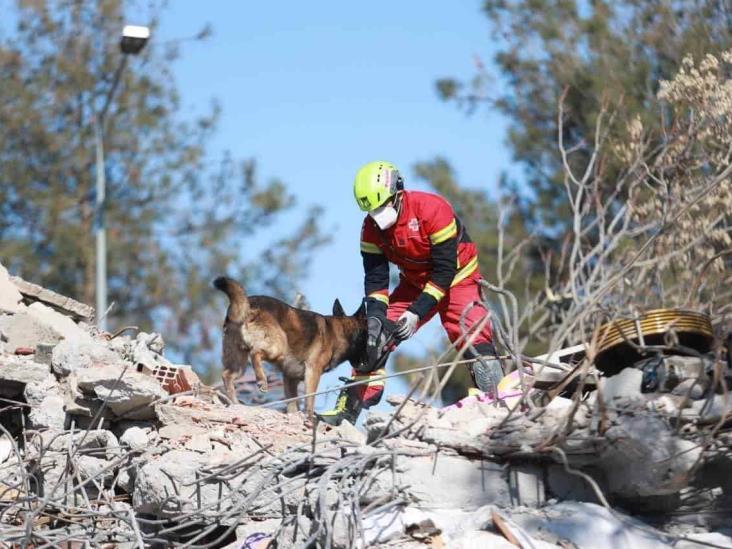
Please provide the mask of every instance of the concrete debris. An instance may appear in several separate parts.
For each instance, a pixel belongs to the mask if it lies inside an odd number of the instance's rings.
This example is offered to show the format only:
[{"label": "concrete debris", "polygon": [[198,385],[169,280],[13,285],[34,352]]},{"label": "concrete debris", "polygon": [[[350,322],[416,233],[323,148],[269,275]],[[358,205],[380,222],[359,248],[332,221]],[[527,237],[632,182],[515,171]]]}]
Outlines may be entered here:
[{"label": "concrete debris", "polygon": [[76,385],[85,396],[95,398],[104,402],[117,417],[131,419],[151,419],[156,417],[152,404],[167,396],[166,392],[157,381],[150,377],[134,371],[128,371],[129,366],[100,366],[79,369],[74,373]]},{"label": "concrete debris", "polygon": [[8,435],[4,434],[0,438],[0,464],[4,463],[10,456],[13,451],[13,441]]},{"label": "concrete debris", "polygon": [[603,379],[601,383],[601,394],[607,406],[614,406],[618,404],[618,401],[626,401],[642,398],[641,387],[643,375],[643,371],[633,368],[626,368],[616,375]]},{"label": "concrete debris", "polygon": [[9,313],[13,314],[18,312],[24,307],[22,303],[22,296],[16,285],[12,282],[7,270],[1,263],[0,265],[0,313]]},{"label": "concrete debris", "polygon": [[[39,302],[30,304],[27,309],[27,313],[38,323],[46,326],[61,338],[73,341],[91,341],[91,336],[70,318]],[[39,342],[30,346],[34,347],[39,343],[46,343],[44,342]]]},{"label": "concrete debris", "polygon": [[114,366],[122,363],[122,359],[118,354],[106,347],[103,343],[94,341],[85,342],[71,341],[66,340],[59,343],[53,349],[51,357],[51,363],[54,373],[60,376],[66,376],[77,370],[101,366]]},{"label": "concrete debris", "polygon": [[204,480],[198,482],[200,472],[207,464],[197,452],[176,449],[150,460],[136,470],[132,503],[137,512],[154,514],[161,517],[172,517],[184,513],[209,508],[214,514],[229,506],[228,500],[231,496],[231,489],[218,479]]},{"label": "concrete debris", "polygon": [[[495,402],[475,397],[443,409],[402,397],[389,397],[394,410],[373,411],[365,417],[364,427],[311,425],[301,413],[287,415],[264,407],[222,404],[189,367],[171,363],[165,356],[162,336],[144,332],[110,338],[82,324],[89,312],[59,295],[22,287],[25,305],[0,267],[0,533],[8,544],[62,545],[72,539],[91,546],[294,547],[537,547],[692,547],[695,542],[732,547],[726,516],[732,502],[732,412],[728,390],[719,383],[721,362],[711,357],[656,356],[621,370],[611,378],[596,374],[581,392],[550,393],[567,373],[556,369],[528,378],[527,397]],[[28,347],[27,357],[14,353],[20,347]]]},{"label": "concrete debris", "polygon": [[43,287],[27,281],[17,276],[11,276],[10,280],[20,294],[28,301],[38,301],[50,306],[57,310],[61,313],[76,320],[91,321],[94,317],[94,309],[87,305]]},{"label": "concrete debris", "polygon": [[91,335],[78,326],[73,320],[42,304],[37,302],[12,315],[0,315],[0,330],[4,335],[5,347],[13,352],[17,349],[24,348],[35,349],[37,345],[47,344],[54,345],[63,339],[74,341],[92,341]]},{"label": "concrete debris", "polygon": [[6,355],[3,359],[0,369],[0,381],[3,387],[3,394],[10,396],[7,392],[12,391],[12,387],[16,387],[20,390],[16,392],[22,392],[26,385],[38,385],[46,381],[51,372],[48,366],[34,362],[31,358],[10,355]]},{"label": "concrete debris", "polygon": [[515,509],[510,512],[511,519],[524,530],[539,540],[564,546],[569,542],[572,546],[584,549],[604,549],[608,547],[624,547],[636,549],[662,549],[669,546],[670,538],[636,519],[615,510],[610,510],[600,505],[580,502],[565,502],[553,505],[549,505],[539,510]]},{"label": "concrete debris", "polygon": [[[616,415],[614,423],[604,434],[607,446],[602,453],[599,465],[605,473],[607,483],[611,488],[612,493],[624,497],[649,496],[663,495],[677,492],[689,484],[693,468],[701,456],[702,448],[698,443],[675,435],[667,420],[652,414],[640,413],[624,413]],[[629,456],[633,456],[633,466],[628,466]]]},{"label": "concrete debris", "polygon": [[396,479],[398,484],[405,486],[405,494],[422,508],[444,508],[466,510],[474,509],[489,504],[505,506],[511,503],[508,476],[502,465],[489,461],[473,460],[460,456],[453,456],[436,453],[431,456],[405,457],[397,461],[398,474]]},{"label": "concrete debris", "polygon": [[33,429],[51,429],[64,430],[66,422],[65,401],[62,388],[54,376],[49,373],[40,383],[30,383],[26,385],[23,393],[26,403],[31,407],[28,416],[28,426]]},{"label": "concrete debris", "polygon": [[132,426],[123,433],[119,440],[120,444],[125,445],[133,450],[141,450],[145,449],[150,441],[148,434],[145,429],[136,426]]},{"label": "concrete debris", "polygon": [[35,318],[27,309],[13,315],[0,315],[0,331],[2,332],[5,345],[4,346],[8,351],[14,353],[15,349],[23,347],[34,347],[40,344],[49,344],[54,345],[60,341],[63,337],[60,333],[56,332],[53,328]]}]

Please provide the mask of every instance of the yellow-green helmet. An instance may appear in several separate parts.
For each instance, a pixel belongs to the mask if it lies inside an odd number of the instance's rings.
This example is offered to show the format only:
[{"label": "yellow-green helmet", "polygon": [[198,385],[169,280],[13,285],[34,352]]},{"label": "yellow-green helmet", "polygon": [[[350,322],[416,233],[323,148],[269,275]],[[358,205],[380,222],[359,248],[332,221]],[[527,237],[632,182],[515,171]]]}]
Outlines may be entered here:
[{"label": "yellow-green helmet", "polygon": [[392,163],[384,161],[374,161],[364,165],[358,170],[354,182],[354,195],[357,203],[362,211],[369,212],[381,206],[398,191],[402,189],[402,180],[398,169]]}]

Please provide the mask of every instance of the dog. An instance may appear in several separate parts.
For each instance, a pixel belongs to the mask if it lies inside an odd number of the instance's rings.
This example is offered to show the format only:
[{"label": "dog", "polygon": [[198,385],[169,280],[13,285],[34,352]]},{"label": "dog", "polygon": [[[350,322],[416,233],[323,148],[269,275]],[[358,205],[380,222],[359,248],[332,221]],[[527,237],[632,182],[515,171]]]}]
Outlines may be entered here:
[{"label": "dog", "polygon": [[[277,299],[266,296],[248,296],[240,284],[228,277],[219,277],[213,283],[214,287],[227,295],[229,303],[223,328],[222,375],[225,393],[232,402],[237,402],[234,380],[243,373],[247,363],[251,359],[259,390],[267,392],[267,379],[261,363],[265,361],[275,366],[283,373],[285,398],[296,398],[298,382],[304,380],[305,394],[316,393],[321,375],[348,360],[354,368],[367,361],[366,350],[367,328],[364,303],[352,316],[346,315],[339,301],[335,299],[332,317],[293,307]],[[314,396],[307,396],[305,410],[308,419],[313,417]],[[296,412],[298,408],[296,400],[287,405],[288,413]]]}]

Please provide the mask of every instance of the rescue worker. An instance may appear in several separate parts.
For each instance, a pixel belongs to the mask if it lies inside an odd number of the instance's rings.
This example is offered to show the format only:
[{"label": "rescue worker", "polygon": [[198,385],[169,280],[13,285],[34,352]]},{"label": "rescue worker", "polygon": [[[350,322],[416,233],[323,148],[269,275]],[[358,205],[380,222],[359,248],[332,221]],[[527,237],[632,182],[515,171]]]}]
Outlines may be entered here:
[{"label": "rescue worker", "polygon": [[[476,246],[446,200],[436,194],[404,190],[402,177],[395,165],[384,161],[375,161],[362,166],[357,172],[354,183],[354,196],[361,210],[367,212],[361,231],[361,254],[363,259],[368,331],[368,363],[354,370],[353,379],[341,378],[345,381],[363,381],[367,383],[344,389],[340,394],[335,409],[318,414],[323,421],[337,426],[344,418],[354,424],[361,410],[379,402],[384,391],[384,380],[374,379],[384,375],[384,365],[389,345],[406,340],[437,313],[450,341],[455,343],[461,336],[460,317],[465,313],[464,323],[467,330],[486,317],[487,311],[481,302],[479,291],[480,276]],[[491,322],[486,322],[471,342],[477,356],[468,347],[464,358],[481,358],[470,365],[471,377],[482,392],[494,391],[504,373],[492,342]],[[389,262],[398,266],[400,273],[398,287],[389,295]]]}]

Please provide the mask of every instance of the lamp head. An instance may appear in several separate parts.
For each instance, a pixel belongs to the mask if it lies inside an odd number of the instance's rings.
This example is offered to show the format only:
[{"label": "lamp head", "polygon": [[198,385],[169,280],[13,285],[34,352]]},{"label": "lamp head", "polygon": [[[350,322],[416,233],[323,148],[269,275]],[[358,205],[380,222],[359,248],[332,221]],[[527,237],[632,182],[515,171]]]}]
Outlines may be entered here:
[{"label": "lamp head", "polygon": [[144,47],[150,36],[150,29],[145,26],[126,25],[123,29],[120,45],[122,53],[135,55],[139,53]]}]

